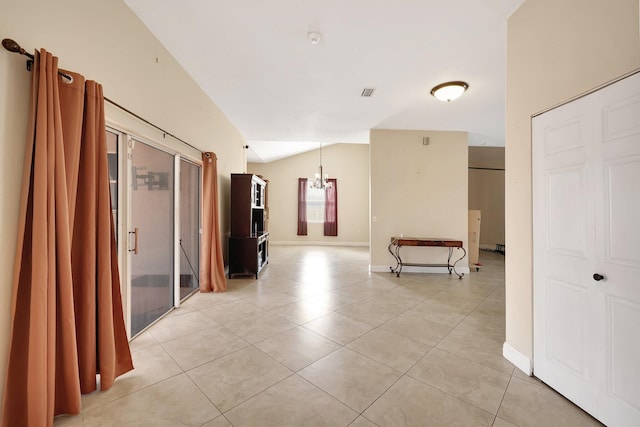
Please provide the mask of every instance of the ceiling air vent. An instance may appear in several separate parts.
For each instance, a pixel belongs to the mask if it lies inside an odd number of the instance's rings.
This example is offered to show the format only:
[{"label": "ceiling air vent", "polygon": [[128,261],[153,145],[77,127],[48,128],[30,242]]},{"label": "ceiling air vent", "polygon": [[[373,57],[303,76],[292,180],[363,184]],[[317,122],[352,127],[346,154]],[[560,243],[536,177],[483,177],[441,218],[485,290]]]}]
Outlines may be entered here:
[{"label": "ceiling air vent", "polygon": [[364,88],[361,94],[362,97],[371,97],[373,94],[375,89],[373,88]]}]

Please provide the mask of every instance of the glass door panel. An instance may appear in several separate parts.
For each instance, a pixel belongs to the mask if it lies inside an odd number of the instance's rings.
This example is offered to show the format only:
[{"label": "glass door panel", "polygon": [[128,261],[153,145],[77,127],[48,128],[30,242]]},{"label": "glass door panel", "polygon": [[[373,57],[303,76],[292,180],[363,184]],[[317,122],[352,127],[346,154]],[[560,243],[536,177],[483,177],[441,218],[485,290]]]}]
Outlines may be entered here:
[{"label": "glass door panel", "polygon": [[180,238],[179,242],[180,248],[180,299],[183,299],[199,287],[199,280],[200,212],[200,167],[188,161],[180,160],[180,199],[179,203],[180,213]]},{"label": "glass door panel", "polygon": [[116,230],[116,241],[119,237],[117,231],[119,226],[118,219],[118,166],[119,162],[118,157],[118,151],[120,134],[108,130],[106,131],[107,139],[107,147],[108,165],[110,184],[110,191],[112,212],[115,230]]},{"label": "glass door panel", "polygon": [[174,156],[140,142],[136,141],[131,150],[131,223],[129,249],[131,253],[131,287],[131,336],[134,336],[171,309],[174,301],[173,241],[174,225]]}]

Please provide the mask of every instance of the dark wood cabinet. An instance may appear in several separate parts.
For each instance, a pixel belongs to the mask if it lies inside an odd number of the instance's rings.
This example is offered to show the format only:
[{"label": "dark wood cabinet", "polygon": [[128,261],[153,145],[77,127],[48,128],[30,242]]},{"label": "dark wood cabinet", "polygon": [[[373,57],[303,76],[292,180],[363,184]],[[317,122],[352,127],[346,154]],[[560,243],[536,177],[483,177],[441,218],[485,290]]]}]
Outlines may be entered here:
[{"label": "dark wood cabinet", "polygon": [[258,176],[251,174],[231,174],[231,234],[229,242],[229,279],[234,275],[254,275],[258,278],[259,273],[268,262],[268,254],[269,234],[266,228],[266,182]]}]

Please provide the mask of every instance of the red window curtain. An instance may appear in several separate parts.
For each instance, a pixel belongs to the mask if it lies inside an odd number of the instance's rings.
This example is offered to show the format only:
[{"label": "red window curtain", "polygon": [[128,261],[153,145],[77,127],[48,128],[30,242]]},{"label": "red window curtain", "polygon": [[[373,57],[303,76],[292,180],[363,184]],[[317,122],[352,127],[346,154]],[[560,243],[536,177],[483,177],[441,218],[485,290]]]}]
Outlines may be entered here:
[{"label": "red window curtain", "polygon": [[11,339],[2,415],[2,426],[53,426],[53,416],[64,413],[77,414],[80,410],[80,394],[96,390],[96,374],[101,374],[101,390],[109,389],[117,377],[133,368],[124,322],[110,201],[103,98],[101,85],[87,81],[79,74],[64,72],[73,76],[73,82],[67,83],[58,74],[57,58],[43,50],[35,54],[32,81],[28,136],[26,146],[13,286]]},{"label": "red window curtain", "polygon": [[307,186],[307,178],[298,178],[298,222],[297,235],[307,236],[307,208],[306,204]]},{"label": "red window curtain", "polygon": [[332,185],[325,187],[325,211],[324,234],[326,236],[338,236],[337,195],[337,179],[333,178],[327,181]]},{"label": "red window curtain", "polygon": [[202,220],[203,230],[203,235],[201,255],[200,284],[200,292],[224,292],[227,288],[227,283],[224,271],[224,262],[221,243],[221,236],[218,215],[219,211],[218,202],[217,169],[217,158],[215,153],[211,152],[202,153],[203,167],[203,216]]}]

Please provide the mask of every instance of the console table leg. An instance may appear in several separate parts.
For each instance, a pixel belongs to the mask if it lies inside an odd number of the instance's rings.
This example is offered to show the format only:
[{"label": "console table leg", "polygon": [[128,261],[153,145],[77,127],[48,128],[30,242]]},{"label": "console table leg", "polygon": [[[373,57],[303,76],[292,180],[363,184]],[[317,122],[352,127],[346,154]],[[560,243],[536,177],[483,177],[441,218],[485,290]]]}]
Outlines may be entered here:
[{"label": "console table leg", "polygon": [[455,268],[456,264],[466,256],[466,250],[462,247],[461,247],[457,249],[461,249],[463,251],[463,255],[457,260],[456,260],[452,266],[452,268],[454,272],[461,280],[464,275],[464,273],[458,273]]},{"label": "console table leg", "polygon": [[398,261],[399,268],[398,269],[396,273],[396,277],[399,277],[402,270],[403,265],[402,260],[400,256],[400,250],[401,246],[397,244],[396,249],[396,258]]},{"label": "console table leg", "polygon": [[[389,267],[391,272],[396,274],[397,277],[399,277],[402,269],[402,261],[400,255],[400,248],[401,246],[397,244],[397,240],[393,240],[388,246],[388,250],[396,261],[396,267]],[[392,248],[395,245],[395,253]]]}]

